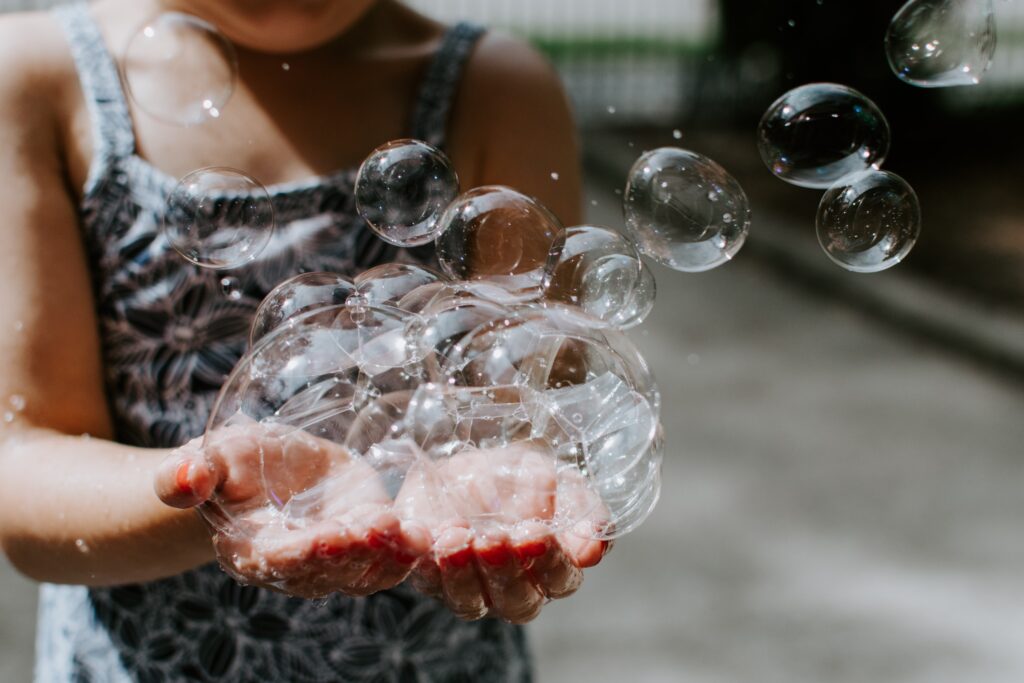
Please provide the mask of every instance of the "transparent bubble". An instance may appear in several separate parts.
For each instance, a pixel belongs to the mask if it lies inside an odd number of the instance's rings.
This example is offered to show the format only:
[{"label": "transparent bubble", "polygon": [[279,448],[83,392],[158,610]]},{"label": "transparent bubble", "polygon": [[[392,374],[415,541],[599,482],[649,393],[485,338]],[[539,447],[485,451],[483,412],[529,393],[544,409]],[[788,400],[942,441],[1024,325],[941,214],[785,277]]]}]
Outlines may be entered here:
[{"label": "transparent bubble", "polygon": [[314,310],[344,303],[355,290],[353,282],[343,276],[333,273],[313,272],[300,274],[276,286],[264,299],[257,310],[250,329],[250,344],[253,345],[269,332],[295,316]]},{"label": "transparent bubble", "polygon": [[356,205],[359,213],[382,240],[398,246],[411,247],[422,245],[434,240],[438,233],[440,216],[458,193],[458,179],[453,166],[443,152],[421,141],[408,139],[390,142],[376,149],[360,166],[355,185]]},{"label": "transparent bubble", "polygon": [[644,265],[632,244],[614,230],[592,226],[578,226],[565,229],[554,244],[547,264],[544,284],[546,299],[576,306],[594,317],[615,327],[626,328],[640,324],[653,308],[656,292],[653,275]]},{"label": "transparent bubble", "polygon": [[443,271],[455,280],[486,280],[503,287],[513,295],[538,296],[541,292],[545,266],[551,246],[561,229],[559,222],[549,211],[533,199],[506,187],[489,186],[469,190],[453,202],[441,217],[442,231],[436,241],[438,258]]},{"label": "transparent bubble", "polygon": [[826,189],[845,175],[881,165],[889,150],[890,132],[887,120],[873,102],[857,91],[846,86],[829,83],[813,83],[795,88],[776,100],[762,117],[758,130],[758,145],[762,159],[771,172],[784,181],[803,187]]},{"label": "transparent bubble", "polygon": [[640,251],[668,267],[685,272],[701,272],[720,266],[734,257],[746,240],[750,224],[750,211],[746,194],[733,177],[714,161],[696,153],[667,146],[645,153],[635,163],[630,172],[623,201],[627,232]]},{"label": "transparent bubble", "polygon": [[846,269],[856,272],[877,272],[888,268],[902,261],[916,243],[921,227],[920,207],[914,190],[899,176],[886,171],[868,170],[845,178],[827,191],[821,201],[817,215],[817,231],[819,242],[826,253],[834,262]]},{"label": "transparent bubble", "polygon": [[431,269],[411,264],[386,263],[363,272],[354,279],[355,288],[370,304],[381,305],[397,305],[406,295],[422,286],[442,281],[442,276]]},{"label": "transparent bubble", "polygon": [[168,198],[163,230],[166,239],[183,257],[198,266],[214,269],[230,269],[255,260],[270,241],[275,225],[274,209],[268,193],[260,183],[241,171],[225,167],[211,167],[195,171],[182,178]]},{"label": "transparent bubble", "polygon": [[220,282],[223,294],[230,300],[237,301],[241,299],[243,295],[242,286],[238,278],[232,277],[224,277]]},{"label": "transparent bubble", "polygon": [[188,126],[218,118],[235,90],[238,74],[237,58],[233,46],[210,24],[192,15],[170,12],[161,14],[140,28],[128,42],[122,61],[122,72],[128,95],[142,111],[156,119],[169,124]]},{"label": "transparent bubble", "polygon": [[887,57],[893,72],[903,81],[921,87],[942,87],[978,84],[991,63],[996,43],[996,28],[992,0],[911,0],[896,13],[888,29],[885,40]]}]

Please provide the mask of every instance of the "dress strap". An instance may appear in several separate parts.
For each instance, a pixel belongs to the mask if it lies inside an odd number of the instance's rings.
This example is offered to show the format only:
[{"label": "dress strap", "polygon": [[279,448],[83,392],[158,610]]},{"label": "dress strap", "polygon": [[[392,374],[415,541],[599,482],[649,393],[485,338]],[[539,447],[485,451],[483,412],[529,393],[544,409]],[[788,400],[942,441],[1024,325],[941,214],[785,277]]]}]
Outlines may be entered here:
[{"label": "dress strap", "polygon": [[412,136],[440,148],[444,148],[450,111],[455,98],[465,65],[475,44],[485,31],[484,27],[468,22],[460,22],[449,29],[444,36],[440,47],[429,68],[421,85],[412,120]]},{"label": "dress strap", "polygon": [[86,3],[77,2],[53,9],[54,15],[65,33],[76,68],[83,93],[91,114],[94,139],[97,148],[95,156],[97,162],[106,161],[131,155],[135,150],[135,140],[131,117],[122,86],[118,68],[107,47],[101,32]]}]

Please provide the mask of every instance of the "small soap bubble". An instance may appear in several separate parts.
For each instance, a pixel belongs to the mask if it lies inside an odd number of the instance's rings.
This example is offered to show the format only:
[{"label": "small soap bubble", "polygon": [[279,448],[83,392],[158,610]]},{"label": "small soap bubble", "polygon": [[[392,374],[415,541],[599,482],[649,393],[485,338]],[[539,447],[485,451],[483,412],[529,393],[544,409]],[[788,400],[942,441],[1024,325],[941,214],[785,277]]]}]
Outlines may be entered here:
[{"label": "small soap bubble", "polygon": [[12,409],[16,412],[21,412],[25,409],[27,404],[26,400],[24,396],[19,394],[15,394],[10,396],[9,403]]},{"label": "small soap bubble", "polygon": [[85,540],[80,538],[75,540],[75,545],[79,552],[85,554],[89,553],[91,549]]},{"label": "small soap bubble", "polygon": [[439,230],[439,218],[458,193],[458,178],[450,160],[439,150],[421,141],[407,139],[390,142],[376,149],[361,165],[356,179],[355,192],[358,212],[381,239],[393,245],[408,247],[420,246],[435,239]]},{"label": "small soap bubble", "polygon": [[921,87],[946,87],[978,84],[985,71],[990,67],[996,44],[996,27],[992,0],[911,0],[897,12],[889,26],[885,41],[887,57],[892,70],[902,81]]},{"label": "small soap bubble", "polygon": [[505,288],[513,295],[531,296],[540,294],[549,250],[562,228],[557,218],[538,202],[510,188],[499,186],[484,186],[465,193],[453,202],[445,212],[441,220],[442,231],[436,242],[438,260],[445,274],[456,280],[473,280],[486,279]]},{"label": "small soap bubble", "polygon": [[274,211],[270,197],[266,190],[258,181],[241,171],[225,167],[211,167],[195,171],[183,177],[169,196],[163,226],[164,235],[173,248],[189,261],[199,266],[214,269],[226,269],[241,266],[256,259],[269,242],[275,227]]},{"label": "small soap bubble", "polygon": [[631,169],[623,201],[627,232],[640,251],[670,268],[687,272],[700,272],[719,266],[733,258],[745,241],[750,227],[750,208],[745,192],[732,176],[712,160],[690,151],[667,147],[651,151],[641,156]]},{"label": "small soap bubble", "polygon": [[241,284],[237,277],[225,277],[220,280],[220,282],[223,294],[230,300],[237,301],[241,299],[243,294]]},{"label": "small soap bubble", "polygon": [[286,71],[290,71],[291,68],[289,63],[287,62],[282,62],[281,66],[282,70]]},{"label": "small soap bubble", "polygon": [[815,83],[798,87],[788,92],[771,105],[761,120],[758,130],[758,145],[762,159],[771,172],[782,180],[798,186],[825,189],[847,174],[882,165],[888,152],[890,140],[890,130],[884,115],[867,97],[849,87],[828,83]]},{"label": "small soap bubble", "polygon": [[169,11],[159,15],[140,29],[128,42],[122,61],[123,78],[130,98],[145,113],[165,123],[186,126],[198,124],[218,117],[234,92],[238,76],[237,56],[233,47],[210,23],[191,15]]},{"label": "small soap bubble", "polygon": [[673,138],[677,140],[678,140],[682,139],[683,135],[682,131],[679,129],[674,129],[672,133]]},{"label": "small soap bubble", "polygon": [[613,115],[617,112],[616,107],[610,105],[608,106],[607,107],[607,113],[611,115]]},{"label": "small soap bubble", "polygon": [[549,175],[551,176],[552,180],[557,181],[561,178],[558,172],[553,172]]},{"label": "small soap bubble", "polygon": [[850,271],[868,273],[884,270],[902,261],[916,243],[921,227],[920,207],[915,193],[906,181],[893,173],[877,170],[868,170],[844,178],[826,192],[821,201],[817,215],[817,233],[819,242],[826,253],[835,263]]}]

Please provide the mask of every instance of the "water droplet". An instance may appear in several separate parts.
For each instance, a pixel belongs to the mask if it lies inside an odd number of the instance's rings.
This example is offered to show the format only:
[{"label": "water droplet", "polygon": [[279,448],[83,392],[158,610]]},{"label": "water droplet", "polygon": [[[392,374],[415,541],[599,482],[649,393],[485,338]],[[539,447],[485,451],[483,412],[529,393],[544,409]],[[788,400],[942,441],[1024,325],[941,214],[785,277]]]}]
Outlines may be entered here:
[{"label": "water droplet", "polygon": [[679,129],[674,129],[672,133],[673,138],[677,140],[678,140],[682,139],[683,135],[682,131]]},{"label": "water droplet", "polygon": [[281,66],[282,70],[286,71],[290,71],[290,64],[287,62],[282,62]]},{"label": "water droplet", "polygon": [[790,19],[787,21],[787,25],[791,28],[795,28],[796,24],[796,20],[794,19]]},{"label": "water droplet", "polygon": [[898,11],[890,23],[885,40],[887,58],[894,73],[903,81],[921,87],[970,86],[980,82],[980,77],[991,65],[996,43],[996,27],[992,0],[911,0]]},{"label": "water droplet", "polygon": [[798,87],[788,92],[771,105],[761,120],[758,130],[758,146],[764,164],[780,179],[799,186],[825,189],[844,176],[882,163],[888,153],[890,138],[889,126],[883,115],[874,104],[862,94],[845,86],[828,83],[816,83]]},{"label": "water droplet", "polygon": [[555,172],[551,172],[550,177],[555,181],[559,181],[560,177],[559,173]]},{"label": "water droplet", "polygon": [[611,115],[613,115],[617,112],[616,107],[610,105],[608,106],[607,107],[607,113]]},{"label": "water droplet", "polygon": [[75,542],[76,547],[81,553],[86,554],[90,552],[90,547],[84,539],[79,538]]},{"label": "water droplet", "polygon": [[25,409],[26,405],[26,400],[24,396],[19,394],[15,394],[10,396],[9,401],[10,405],[15,412],[21,412]]}]

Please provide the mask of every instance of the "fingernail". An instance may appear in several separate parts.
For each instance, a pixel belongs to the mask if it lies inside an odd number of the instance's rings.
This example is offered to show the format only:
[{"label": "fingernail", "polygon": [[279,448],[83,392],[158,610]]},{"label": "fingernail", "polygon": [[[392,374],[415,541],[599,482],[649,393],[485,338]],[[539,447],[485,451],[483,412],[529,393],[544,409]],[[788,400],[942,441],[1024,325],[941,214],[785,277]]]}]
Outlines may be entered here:
[{"label": "fingernail", "polygon": [[507,563],[511,558],[511,554],[506,545],[497,545],[489,548],[477,550],[477,553],[484,561],[493,566],[501,566]]},{"label": "fingernail", "polygon": [[179,466],[176,472],[175,482],[179,493],[187,495],[194,493],[191,483],[190,476],[191,463],[188,461],[184,461]]},{"label": "fingernail", "polygon": [[472,558],[472,552],[470,548],[465,548],[449,555],[442,557],[442,562],[447,565],[450,565],[457,568],[462,568],[468,565]]},{"label": "fingernail", "polygon": [[520,555],[525,557],[534,558],[542,556],[548,552],[548,545],[546,541],[537,540],[520,544],[517,549]]},{"label": "fingernail", "polygon": [[413,555],[399,551],[394,554],[394,560],[400,564],[413,564],[418,558]]}]

